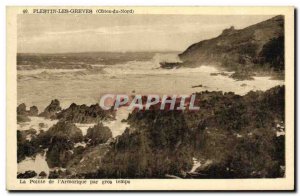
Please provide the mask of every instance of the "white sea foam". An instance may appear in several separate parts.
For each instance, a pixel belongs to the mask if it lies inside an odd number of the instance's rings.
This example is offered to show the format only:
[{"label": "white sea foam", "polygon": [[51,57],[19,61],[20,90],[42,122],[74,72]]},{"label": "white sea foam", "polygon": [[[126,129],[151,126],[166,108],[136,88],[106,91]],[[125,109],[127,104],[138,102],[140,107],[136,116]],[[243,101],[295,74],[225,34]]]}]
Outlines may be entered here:
[{"label": "white sea foam", "polygon": [[[278,85],[283,85],[285,81],[279,80],[273,80],[269,77],[254,77],[254,80],[237,81],[225,75],[220,75],[212,76],[211,73],[217,73],[221,71],[215,67],[210,65],[193,68],[165,69],[161,69],[159,63],[163,61],[174,62],[180,61],[177,56],[165,54],[156,54],[152,60],[148,61],[132,61],[121,64],[113,65],[93,65],[97,68],[101,67],[104,71],[98,72],[88,71],[80,69],[61,69],[47,70],[43,69],[31,70],[18,70],[18,81],[17,85],[18,97],[18,104],[24,103],[28,106],[36,105],[41,112],[52,100],[56,98],[60,101],[63,108],[67,108],[71,103],[82,104],[92,104],[97,103],[103,94],[111,93],[116,94],[121,93],[130,95],[135,94],[167,94],[171,95],[176,94],[190,94],[206,90],[211,91],[216,91],[233,92],[237,94],[243,95],[252,90],[266,90]],[[35,159],[27,158],[18,165],[18,172],[24,172],[30,169],[34,169],[37,173],[44,171],[49,175],[49,168],[45,159],[45,155],[38,154]],[[127,119],[129,111],[124,108],[119,108],[116,115],[116,120],[102,123],[110,128],[114,137],[122,134],[125,129],[129,126],[126,122],[122,122],[122,119]],[[42,129],[46,131],[58,121],[51,120],[40,117],[30,117],[31,122],[19,123],[17,126],[18,130],[26,130],[32,128],[38,131]],[[94,126],[96,124],[84,124],[76,123],[76,126],[86,135],[87,129]],[[200,163],[194,158],[192,171],[195,171],[200,165]],[[283,135],[285,131],[281,131],[276,135]],[[76,146],[85,146],[81,143],[77,143]],[[45,127],[40,127],[40,123],[44,123]]]},{"label": "white sea foam", "polygon": [[17,125],[17,130],[23,131],[25,130],[34,129],[37,131],[37,135],[38,134],[40,130],[46,131],[51,127],[59,121],[57,120],[53,120],[47,119],[43,117],[32,117],[34,116],[28,118],[31,120],[29,122],[25,122],[19,123]]},{"label": "white sea foam", "polygon": [[87,130],[90,128],[95,126],[97,124],[93,123],[86,124],[80,123],[75,123],[76,127],[78,127],[82,132],[82,133],[84,137],[87,133]]},{"label": "white sea foam", "polygon": [[109,127],[112,132],[113,137],[115,137],[122,134],[129,125],[126,122],[122,122],[123,119],[127,119],[130,112],[124,107],[119,107],[116,113],[116,120],[112,121],[107,121],[103,123],[105,127],[106,126]]},{"label": "white sea foam", "polygon": [[[214,76],[210,74],[221,72],[215,67],[210,65],[206,65],[195,68],[161,69],[159,63],[164,60],[174,62],[178,61],[177,56],[173,54],[156,54],[151,61],[133,61],[112,65],[101,65],[103,71],[77,71],[72,70],[66,75],[59,72],[68,70],[56,70],[44,77],[39,77],[39,74],[44,74],[36,71],[35,77],[24,75],[18,79],[18,94],[23,96],[18,96],[18,104],[25,103],[29,106],[36,105],[41,112],[50,102],[54,98],[59,99],[63,108],[69,107],[70,103],[83,104],[92,104],[97,103],[102,95],[110,93],[117,94],[123,93],[128,95],[137,94],[156,94],[160,95],[165,94],[171,95],[176,94],[190,94],[206,90],[213,91],[235,92],[237,94],[243,95],[252,90],[266,90],[278,85],[284,85],[284,80],[271,80],[270,77],[254,77],[254,80],[237,81],[225,75],[218,75]],[[22,71],[18,70],[18,74],[26,72],[28,70]],[[33,69],[29,71],[35,72]]]},{"label": "white sea foam", "polygon": [[49,169],[48,165],[46,161],[46,151],[44,154],[38,153],[35,158],[30,157],[26,157],[25,160],[21,161],[18,165],[17,169],[18,173],[23,173],[29,170],[32,170],[36,172],[38,176],[43,170],[47,175],[48,177],[49,173]]},{"label": "white sea foam", "polygon": [[65,73],[74,72],[83,71],[86,69],[34,69],[30,70],[18,70],[17,73],[19,75],[25,76],[28,75],[34,75],[44,73],[52,74],[59,73]]},{"label": "white sea foam", "polygon": [[193,158],[193,165],[191,170],[190,171],[191,173],[197,171],[195,170],[201,166],[200,160],[199,162],[194,156]]}]

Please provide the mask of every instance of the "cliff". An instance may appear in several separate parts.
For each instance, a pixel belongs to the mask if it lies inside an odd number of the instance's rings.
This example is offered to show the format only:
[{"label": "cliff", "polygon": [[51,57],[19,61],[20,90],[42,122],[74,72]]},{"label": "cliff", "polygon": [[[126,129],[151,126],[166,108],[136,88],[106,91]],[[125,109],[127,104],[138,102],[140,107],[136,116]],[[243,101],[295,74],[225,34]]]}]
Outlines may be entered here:
[{"label": "cliff", "polygon": [[228,69],[236,71],[240,71],[244,69],[248,71],[275,71],[280,72],[284,70],[284,20],[283,16],[277,16],[270,19],[248,27],[238,30],[233,27],[224,30],[218,37],[201,41],[190,46],[182,53],[178,55],[183,62],[183,66],[199,66],[203,64],[212,64],[219,65]]}]

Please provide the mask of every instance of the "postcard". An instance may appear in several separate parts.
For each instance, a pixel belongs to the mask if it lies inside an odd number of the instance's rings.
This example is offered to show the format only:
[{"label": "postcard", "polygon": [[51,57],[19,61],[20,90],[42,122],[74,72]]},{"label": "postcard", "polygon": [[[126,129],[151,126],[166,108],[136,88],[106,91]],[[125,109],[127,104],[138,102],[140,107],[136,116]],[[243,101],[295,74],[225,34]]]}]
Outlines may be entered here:
[{"label": "postcard", "polygon": [[50,7],[12,7],[7,7],[7,178],[7,190],[79,190],[118,191],[212,191],[228,190],[233,191],[249,190],[260,191],[280,190],[293,191],[295,186],[294,94],[294,7],[99,7],[54,6]]}]

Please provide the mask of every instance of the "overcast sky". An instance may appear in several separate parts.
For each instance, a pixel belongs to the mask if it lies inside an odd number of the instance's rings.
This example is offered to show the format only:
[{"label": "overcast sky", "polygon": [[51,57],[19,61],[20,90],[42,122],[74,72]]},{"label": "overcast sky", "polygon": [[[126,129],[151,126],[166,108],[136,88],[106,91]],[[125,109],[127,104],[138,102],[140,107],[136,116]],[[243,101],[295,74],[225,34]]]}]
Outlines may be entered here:
[{"label": "overcast sky", "polygon": [[222,30],[233,25],[238,29],[263,21],[273,16],[217,16],[185,15],[19,15],[18,20],[18,52],[27,53],[53,53],[76,52],[103,51],[183,51],[190,45],[196,42],[214,37],[220,34]]}]

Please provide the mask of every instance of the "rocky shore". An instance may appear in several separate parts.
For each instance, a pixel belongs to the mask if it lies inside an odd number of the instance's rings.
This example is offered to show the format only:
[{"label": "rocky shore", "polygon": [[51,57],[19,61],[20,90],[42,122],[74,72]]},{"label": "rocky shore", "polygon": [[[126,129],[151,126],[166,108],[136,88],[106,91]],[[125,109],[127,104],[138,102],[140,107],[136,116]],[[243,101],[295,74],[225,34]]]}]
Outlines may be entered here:
[{"label": "rocky shore", "polygon": [[161,68],[168,69],[182,67],[198,67],[202,65],[213,65],[225,70],[236,72],[231,75],[231,77],[237,80],[251,80],[253,76],[271,76],[275,78],[284,78],[284,20],[283,16],[279,15],[270,19],[250,26],[242,29],[235,29],[232,25],[229,29],[224,29],[220,35],[214,38],[198,42],[193,44],[180,54],[178,55],[180,59],[181,63],[171,63],[163,62]]},{"label": "rocky shore", "polygon": [[[284,101],[284,86],[278,86],[264,92],[260,91],[250,92],[243,96],[215,91],[211,92],[205,91],[195,95],[200,104],[200,111],[165,111],[157,110],[141,111],[135,110],[123,121],[130,124],[121,135],[114,137],[109,127],[105,126],[103,122],[115,120],[115,110],[103,111],[97,104],[89,106],[72,104],[66,109],[62,109],[58,100],[53,100],[45,110],[39,114],[37,108],[33,106],[27,111],[25,103],[17,107],[18,123],[24,123],[20,117],[30,120],[30,116],[39,116],[45,119],[49,118],[58,121],[53,126],[43,130],[17,130],[17,143],[18,147],[17,157],[19,163],[30,157],[34,159],[38,154],[43,154],[49,167],[49,173],[38,173],[29,168],[27,172],[18,173],[18,178],[155,178],[276,178],[284,176],[285,158]],[[89,128],[85,135],[74,123],[94,123],[95,125]]]}]

